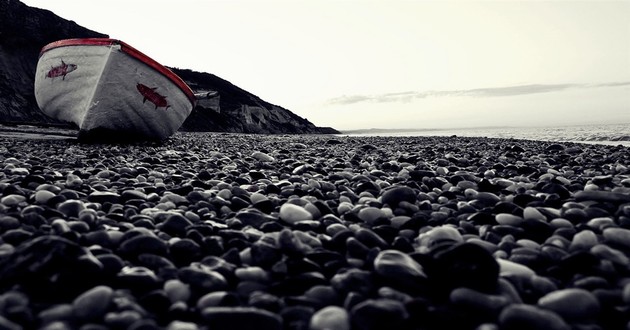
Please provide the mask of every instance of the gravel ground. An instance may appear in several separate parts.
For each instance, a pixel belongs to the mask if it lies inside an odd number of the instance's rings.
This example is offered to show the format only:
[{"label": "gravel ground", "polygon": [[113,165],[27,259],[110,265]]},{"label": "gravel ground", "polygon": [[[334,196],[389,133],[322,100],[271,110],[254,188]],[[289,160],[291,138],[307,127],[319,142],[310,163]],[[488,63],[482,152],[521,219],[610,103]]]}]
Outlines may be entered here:
[{"label": "gravel ground", "polygon": [[69,137],[0,134],[0,329],[10,329],[457,329],[630,329],[630,153],[627,147],[480,138],[292,136],[178,133],[164,143],[82,144]]}]

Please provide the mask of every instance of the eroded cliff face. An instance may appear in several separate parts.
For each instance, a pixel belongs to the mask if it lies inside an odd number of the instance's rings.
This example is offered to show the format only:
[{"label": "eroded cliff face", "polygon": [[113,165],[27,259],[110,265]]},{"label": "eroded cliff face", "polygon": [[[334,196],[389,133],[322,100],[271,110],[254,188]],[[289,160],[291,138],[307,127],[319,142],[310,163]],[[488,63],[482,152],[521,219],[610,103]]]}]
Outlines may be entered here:
[{"label": "eroded cliff face", "polygon": [[[0,0],[0,124],[63,124],[43,114],[39,109],[35,100],[33,88],[34,76],[40,50],[44,45],[60,39],[94,37],[107,37],[107,35],[90,30],[62,18],[47,10],[30,7],[16,0]],[[171,69],[178,74],[195,90],[217,91],[219,96],[200,102],[180,130],[188,131],[203,131],[249,133],[285,133],[296,134],[339,133],[333,129],[317,127],[308,121],[283,108],[266,102],[254,95],[212,74],[180,69]]]},{"label": "eroded cliff face", "polygon": [[288,134],[335,134],[340,133],[332,128],[317,127],[306,119],[296,115],[287,109],[271,104],[223,79],[211,74],[182,69],[172,68],[193,90],[210,90],[217,91],[219,100],[212,103],[205,101],[199,102],[191,114],[183,124],[182,130],[189,131],[213,131],[226,132]]},{"label": "eroded cliff face", "polygon": [[82,27],[71,21],[64,20],[50,11],[30,7],[16,0],[0,0],[0,123],[56,123],[56,121],[42,113],[36,105],[33,88],[34,76],[40,49],[45,45],[56,40],[70,38],[97,37],[108,37],[106,35],[92,31]]}]

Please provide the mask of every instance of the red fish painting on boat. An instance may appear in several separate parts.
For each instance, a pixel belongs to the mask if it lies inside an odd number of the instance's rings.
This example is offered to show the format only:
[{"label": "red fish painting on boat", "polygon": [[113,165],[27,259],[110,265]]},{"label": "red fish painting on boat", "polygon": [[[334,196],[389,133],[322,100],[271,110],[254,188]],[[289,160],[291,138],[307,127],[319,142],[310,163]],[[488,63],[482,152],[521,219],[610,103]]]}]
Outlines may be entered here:
[{"label": "red fish painting on boat", "polygon": [[62,76],[62,80],[65,80],[65,76],[69,73],[76,70],[77,69],[77,65],[73,64],[66,64],[62,59],[61,61],[61,65],[55,67],[51,67],[51,69],[47,72],[46,77],[48,78],[52,78],[54,81],[54,78]]},{"label": "red fish painting on boat", "polygon": [[166,100],[166,96],[162,96],[162,95],[156,92],[157,87],[151,88],[143,84],[137,83],[137,88],[140,93],[143,97],[143,104],[148,100],[155,105],[155,110],[159,107],[165,107],[167,110],[170,106]]}]

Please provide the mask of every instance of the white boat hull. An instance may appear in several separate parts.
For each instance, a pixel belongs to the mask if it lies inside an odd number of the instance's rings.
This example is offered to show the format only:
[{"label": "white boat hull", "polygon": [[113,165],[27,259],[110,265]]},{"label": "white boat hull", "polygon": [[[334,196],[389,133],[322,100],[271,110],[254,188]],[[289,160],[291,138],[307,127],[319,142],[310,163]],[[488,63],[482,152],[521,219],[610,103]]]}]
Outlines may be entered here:
[{"label": "white boat hull", "polygon": [[179,129],[192,110],[195,100],[192,91],[177,75],[123,42],[110,39],[69,39],[50,44],[42,50],[36,71],[35,84],[35,96],[39,107],[48,116],[62,120],[75,123],[83,136],[96,136],[107,139],[124,137],[158,139],[167,138]]}]

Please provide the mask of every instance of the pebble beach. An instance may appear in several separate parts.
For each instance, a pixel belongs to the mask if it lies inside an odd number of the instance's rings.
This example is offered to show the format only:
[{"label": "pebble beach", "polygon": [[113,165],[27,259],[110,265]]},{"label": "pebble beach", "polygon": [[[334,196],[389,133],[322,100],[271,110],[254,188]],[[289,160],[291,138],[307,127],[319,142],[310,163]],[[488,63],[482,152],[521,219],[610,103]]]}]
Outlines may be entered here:
[{"label": "pebble beach", "polygon": [[0,329],[169,329],[372,330],[381,329],[630,329],[630,148],[621,146],[467,137],[372,137],[178,133],[163,143],[109,144],[84,144],[70,138],[0,136]]}]

